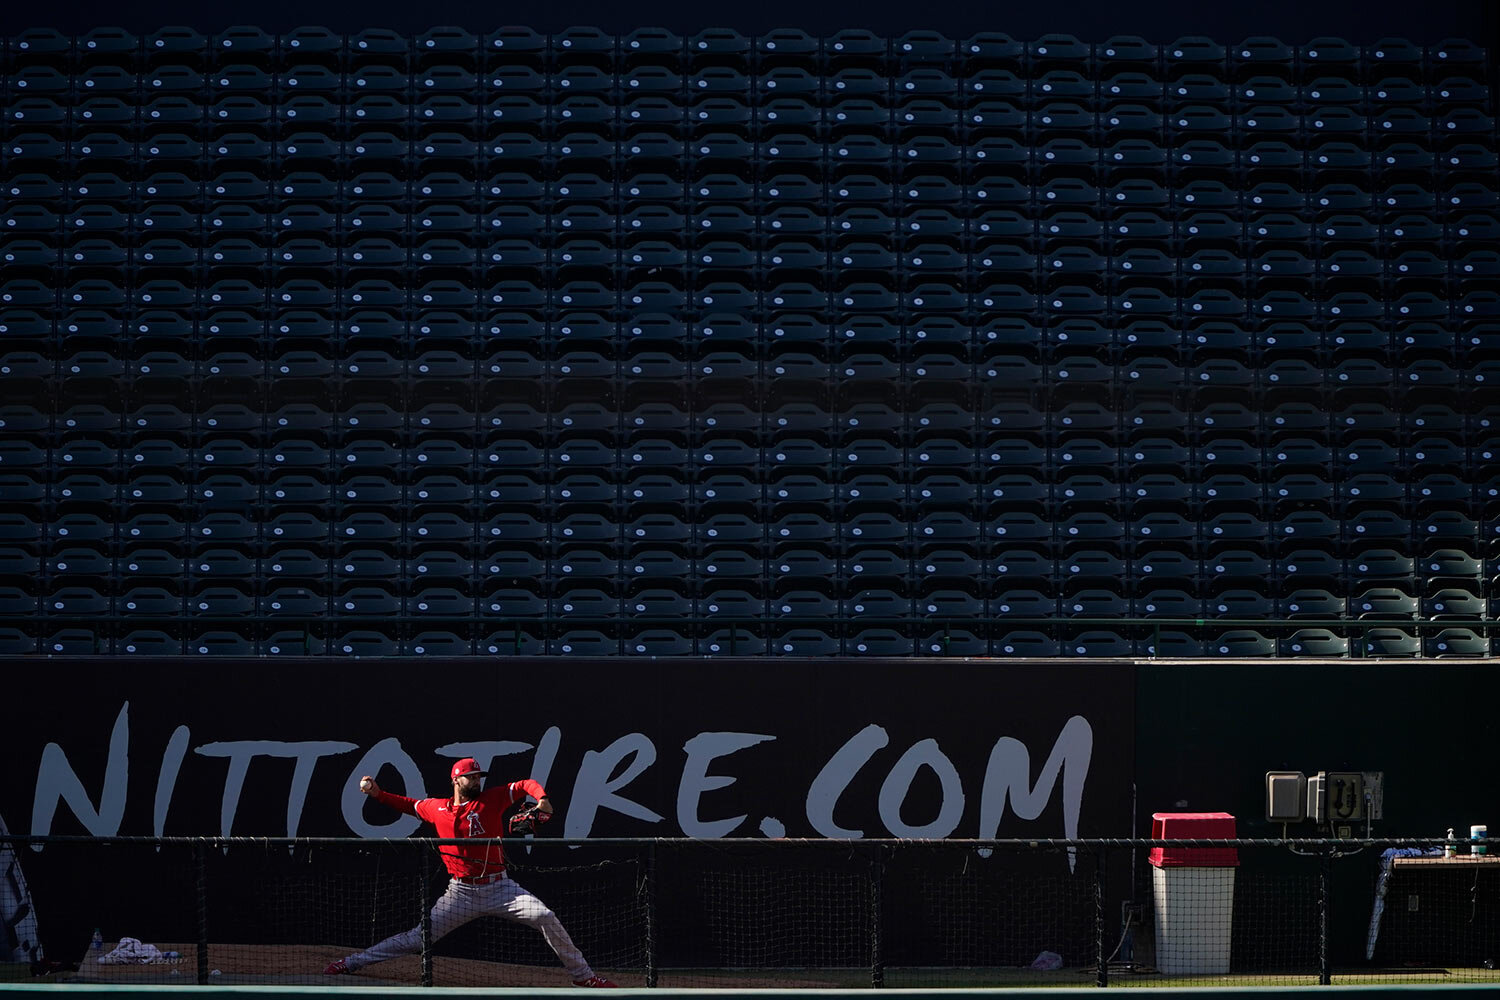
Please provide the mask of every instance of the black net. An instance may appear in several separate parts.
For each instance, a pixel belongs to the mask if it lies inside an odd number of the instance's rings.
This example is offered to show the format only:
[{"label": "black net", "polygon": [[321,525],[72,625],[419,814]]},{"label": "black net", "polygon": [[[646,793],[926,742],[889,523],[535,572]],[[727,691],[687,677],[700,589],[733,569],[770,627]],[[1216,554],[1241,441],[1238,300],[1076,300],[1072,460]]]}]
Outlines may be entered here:
[{"label": "black net", "polygon": [[828,988],[867,986],[871,982],[872,928],[871,856],[858,852],[786,844],[747,848],[665,849],[657,851],[660,985],[672,987],[714,987]]},{"label": "black net", "polygon": [[1240,845],[1237,866],[1153,866],[1142,846],[791,841],[648,841],[568,846],[544,838],[510,848],[508,870],[465,881],[450,879],[432,841],[110,842],[81,839],[17,846],[6,861],[10,967],[39,969],[58,983],[550,987],[599,975],[623,986],[674,988],[915,988],[1010,986],[1220,986],[1443,982],[1500,983],[1500,862],[1484,854],[1443,858],[1442,846],[1330,851],[1275,843]]},{"label": "black net", "polygon": [[1446,975],[1454,969],[1461,978],[1496,979],[1495,966],[1500,957],[1500,857],[1462,853],[1449,858],[1440,855],[1385,858],[1384,899],[1378,922],[1373,918],[1368,950],[1374,964],[1410,974]]},{"label": "black net", "polygon": [[886,875],[886,984],[894,987],[1048,985],[1091,985],[1096,946],[1094,888],[1096,856],[1056,848],[1022,852],[918,847],[899,849],[893,856]]}]

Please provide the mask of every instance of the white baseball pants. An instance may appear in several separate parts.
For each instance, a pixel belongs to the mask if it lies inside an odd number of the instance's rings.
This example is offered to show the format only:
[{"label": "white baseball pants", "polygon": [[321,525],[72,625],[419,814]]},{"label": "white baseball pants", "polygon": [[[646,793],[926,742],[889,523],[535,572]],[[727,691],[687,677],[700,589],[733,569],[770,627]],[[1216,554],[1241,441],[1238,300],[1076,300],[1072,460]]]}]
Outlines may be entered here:
[{"label": "white baseball pants", "polygon": [[[478,885],[465,884],[455,879],[450,880],[447,890],[434,905],[430,913],[431,939],[434,943],[454,930],[481,916],[499,916],[534,927],[539,930],[573,980],[589,979],[594,973],[552,910],[505,874],[496,881]],[[409,930],[393,935],[368,949],[349,956],[345,961],[350,971],[403,955],[420,953],[421,947],[421,924]]]}]

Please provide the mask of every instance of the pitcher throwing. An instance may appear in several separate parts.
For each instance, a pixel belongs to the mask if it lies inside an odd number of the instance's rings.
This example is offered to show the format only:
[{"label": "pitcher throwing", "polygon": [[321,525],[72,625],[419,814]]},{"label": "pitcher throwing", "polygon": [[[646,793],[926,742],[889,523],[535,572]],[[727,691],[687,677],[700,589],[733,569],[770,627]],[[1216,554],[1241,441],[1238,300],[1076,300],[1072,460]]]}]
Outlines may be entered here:
[{"label": "pitcher throwing", "polygon": [[[530,778],[481,791],[484,773],[473,758],[464,758],[451,767],[452,798],[413,799],[383,791],[371,776],[361,778],[360,789],[380,803],[433,824],[440,839],[495,838],[476,845],[444,845],[439,849],[451,877],[447,890],[430,911],[430,936],[434,942],[477,917],[495,914],[539,929],[577,987],[616,987],[615,983],[595,974],[552,910],[507,875],[500,841],[504,828],[503,814],[510,806],[530,795],[537,805],[511,818],[512,832],[529,832],[531,824],[548,820],[554,809],[541,785]],[[421,925],[388,938],[370,948],[330,963],[323,972],[327,975],[349,974],[371,964],[421,951]]]}]

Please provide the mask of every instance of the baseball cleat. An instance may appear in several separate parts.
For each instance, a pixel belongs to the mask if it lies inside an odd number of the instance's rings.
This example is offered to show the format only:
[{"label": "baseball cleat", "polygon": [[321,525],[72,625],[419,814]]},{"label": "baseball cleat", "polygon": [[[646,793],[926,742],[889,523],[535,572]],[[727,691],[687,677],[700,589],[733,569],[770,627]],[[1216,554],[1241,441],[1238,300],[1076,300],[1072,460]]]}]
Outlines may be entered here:
[{"label": "baseball cleat", "polygon": [[323,975],[340,975],[349,973],[345,959],[338,959],[328,964],[323,971]]},{"label": "baseball cleat", "polygon": [[573,985],[577,987],[600,988],[618,988],[616,984],[605,978],[596,974],[586,979],[573,981]]}]

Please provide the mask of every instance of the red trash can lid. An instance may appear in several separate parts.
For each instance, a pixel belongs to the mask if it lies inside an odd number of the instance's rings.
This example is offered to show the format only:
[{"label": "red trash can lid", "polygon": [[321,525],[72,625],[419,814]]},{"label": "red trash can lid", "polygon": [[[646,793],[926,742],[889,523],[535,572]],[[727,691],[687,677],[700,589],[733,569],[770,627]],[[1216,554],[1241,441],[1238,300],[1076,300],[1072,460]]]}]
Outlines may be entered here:
[{"label": "red trash can lid", "polygon": [[[1153,813],[1151,839],[1234,839],[1236,835],[1235,816],[1222,812],[1199,813]],[[1238,857],[1236,848],[1153,847],[1150,852],[1149,861],[1155,867],[1238,867]]]}]

